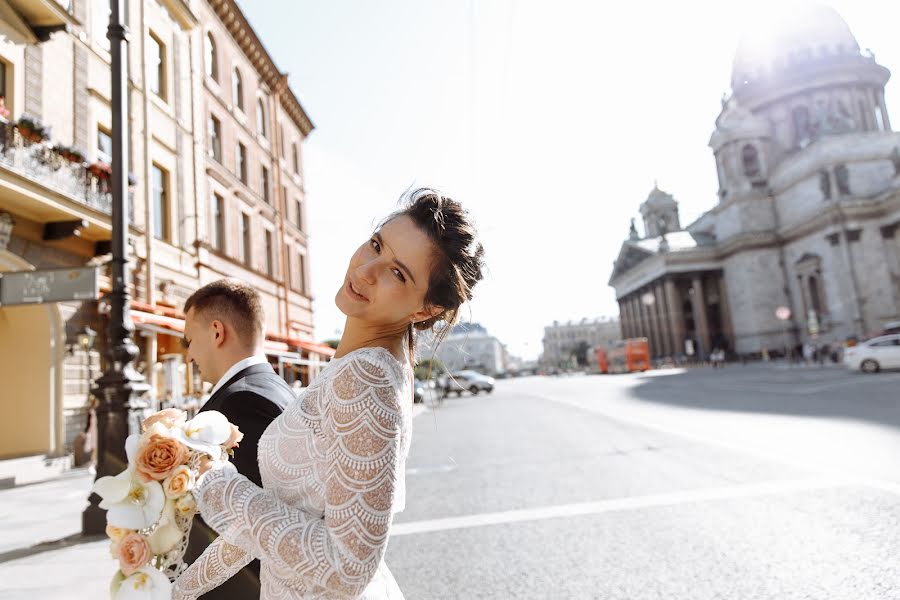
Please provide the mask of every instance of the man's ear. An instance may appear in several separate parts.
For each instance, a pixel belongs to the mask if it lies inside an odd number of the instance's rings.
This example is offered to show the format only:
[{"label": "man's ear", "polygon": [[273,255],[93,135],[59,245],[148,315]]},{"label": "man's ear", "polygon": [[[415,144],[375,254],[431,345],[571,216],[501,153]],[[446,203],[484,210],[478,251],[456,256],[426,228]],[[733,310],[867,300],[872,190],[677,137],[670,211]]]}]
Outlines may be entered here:
[{"label": "man's ear", "polygon": [[210,325],[214,331],[214,339],[213,341],[214,347],[219,348],[224,344],[226,337],[226,330],[223,322],[219,320],[213,320]]}]

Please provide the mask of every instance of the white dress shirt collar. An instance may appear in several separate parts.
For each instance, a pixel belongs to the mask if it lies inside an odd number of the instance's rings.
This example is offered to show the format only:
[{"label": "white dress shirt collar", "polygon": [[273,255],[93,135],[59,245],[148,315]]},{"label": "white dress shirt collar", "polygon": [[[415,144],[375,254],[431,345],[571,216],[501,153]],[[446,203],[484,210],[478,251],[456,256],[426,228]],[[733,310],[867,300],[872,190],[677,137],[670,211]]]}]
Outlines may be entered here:
[{"label": "white dress shirt collar", "polygon": [[235,375],[246,368],[255,365],[269,362],[264,355],[254,355],[241,360],[230,367],[210,391],[210,397],[213,395]]}]

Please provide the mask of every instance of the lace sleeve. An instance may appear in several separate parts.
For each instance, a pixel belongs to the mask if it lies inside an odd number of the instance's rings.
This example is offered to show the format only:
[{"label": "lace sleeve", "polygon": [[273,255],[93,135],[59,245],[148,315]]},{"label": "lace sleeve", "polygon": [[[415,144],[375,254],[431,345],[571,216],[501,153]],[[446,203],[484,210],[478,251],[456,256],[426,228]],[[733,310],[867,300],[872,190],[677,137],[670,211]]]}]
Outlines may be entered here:
[{"label": "lace sleeve", "polygon": [[280,502],[271,490],[261,489],[241,475],[229,465],[209,471],[198,484],[198,504],[206,522],[226,540],[268,563],[279,577],[303,579],[305,585],[320,586],[343,596],[358,596],[373,578],[385,552],[399,474],[401,433],[403,422],[400,393],[402,375],[397,367],[375,353],[365,351],[347,357],[326,387],[322,405],[321,434],[327,442],[324,519]]},{"label": "lace sleeve", "polygon": [[173,600],[192,600],[222,584],[250,562],[253,558],[250,554],[239,548],[226,542],[221,538],[217,538],[206,549],[175,581],[173,592]]}]

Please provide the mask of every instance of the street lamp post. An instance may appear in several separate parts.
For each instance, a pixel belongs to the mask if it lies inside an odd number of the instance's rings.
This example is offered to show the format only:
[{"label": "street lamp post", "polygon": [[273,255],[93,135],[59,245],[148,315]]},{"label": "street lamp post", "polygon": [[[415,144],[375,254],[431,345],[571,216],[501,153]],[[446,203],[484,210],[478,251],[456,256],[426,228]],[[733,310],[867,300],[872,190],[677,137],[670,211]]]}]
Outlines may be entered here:
[{"label": "street lamp post", "polygon": [[[110,309],[107,333],[107,370],[96,382],[94,394],[101,402],[97,410],[98,424],[98,458],[96,478],[120,473],[126,467],[125,442],[129,432],[129,409],[139,407],[138,397],[149,388],[142,375],[135,370],[132,363],[139,352],[131,337],[134,329],[130,316],[129,273],[127,251],[128,221],[128,141],[125,103],[127,84],[125,68],[127,52],[128,31],[123,22],[125,0],[111,0],[111,14],[107,37],[110,41],[111,68],[112,152],[112,208],[111,217],[112,239],[112,290],[109,295]],[[82,534],[104,533],[106,524],[105,510],[99,508],[100,496],[90,494],[89,505],[82,514]]]}]

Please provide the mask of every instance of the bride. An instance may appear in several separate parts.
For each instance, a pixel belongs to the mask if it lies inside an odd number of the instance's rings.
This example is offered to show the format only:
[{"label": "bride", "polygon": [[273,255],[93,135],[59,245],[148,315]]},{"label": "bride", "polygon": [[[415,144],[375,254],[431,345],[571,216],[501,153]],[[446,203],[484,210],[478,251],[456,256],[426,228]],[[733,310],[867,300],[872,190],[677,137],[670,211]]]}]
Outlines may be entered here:
[{"label": "bride", "polygon": [[[472,298],[472,289],[482,277],[483,251],[468,213],[458,203],[430,189],[412,191],[403,208],[389,216],[353,255],[335,303],[346,316],[345,330],[333,359],[317,378],[265,431],[260,440],[258,457],[263,487],[258,487],[225,462],[207,462],[193,492],[203,518],[220,536],[175,582],[173,598],[180,600],[194,599],[224,582],[254,558],[261,560],[261,599],[337,598],[393,599],[404,597],[383,560],[393,515],[405,507],[405,461],[410,444],[415,330],[432,329],[437,322],[457,323],[460,306]],[[450,330],[442,327],[440,339]]]}]

